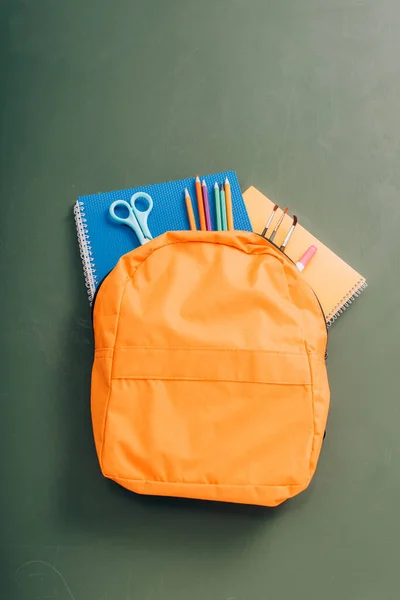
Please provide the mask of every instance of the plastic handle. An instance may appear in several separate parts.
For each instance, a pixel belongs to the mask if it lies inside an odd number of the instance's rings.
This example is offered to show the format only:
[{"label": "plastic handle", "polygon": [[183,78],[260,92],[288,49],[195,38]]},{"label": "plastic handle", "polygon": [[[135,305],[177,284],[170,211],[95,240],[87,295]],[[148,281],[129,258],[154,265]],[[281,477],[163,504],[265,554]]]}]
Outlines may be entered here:
[{"label": "plastic handle", "polygon": [[[141,245],[147,242],[149,240],[142,234],[141,226],[137,218],[131,205],[127,202],[123,200],[117,200],[110,205],[109,212],[111,218],[115,223],[126,225],[132,228],[136,235]],[[128,215],[125,217],[121,217],[116,214],[115,209],[122,206],[128,210]]]},{"label": "plastic handle", "polygon": [[[136,192],[131,198],[130,203],[133,211],[143,233],[145,238],[150,239],[154,239],[148,227],[147,220],[148,222],[148,217],[153,208],[153,201],[150,195],[144,192]],[[144,199],[148,202],[148,206],[145,210],[141,210],[139,206],[135,202],[140,199]]]}]

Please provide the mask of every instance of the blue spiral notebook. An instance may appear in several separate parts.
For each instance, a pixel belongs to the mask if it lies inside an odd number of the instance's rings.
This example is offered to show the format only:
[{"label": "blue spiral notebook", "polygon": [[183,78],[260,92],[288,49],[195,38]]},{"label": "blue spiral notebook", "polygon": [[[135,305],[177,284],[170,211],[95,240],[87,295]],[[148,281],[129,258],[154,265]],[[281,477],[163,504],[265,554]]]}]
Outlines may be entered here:
[{"label": "blue spiral notebook", "polygon": [[[153,237],[174,230],[189,230],[189,225],[183,191],[187,187],[191,196],[197,222],[199,224],[195,187],[195,177],[177,181],[84,196],[79,197],[74,207],[75,220],[86,285],[90,302],[92,303],[97,286],[117,263],[121,256],[139,246],[139,241],[130,227],[114,223],[109,216],[109,207],[115,200],[125,200],[129,202],[133,194],[140,191],[148,193],[153,201],[153,208],[148,218],[148,226]],[[221,183],[228,177],[231,187],[232,202],[235,230],[253,231],[251,226],[236,174],[231,171],[204,176],[201,180],[205,179],[208,189],[213,226],[216,230],[216,221],[213,186],[216,182]]]}]

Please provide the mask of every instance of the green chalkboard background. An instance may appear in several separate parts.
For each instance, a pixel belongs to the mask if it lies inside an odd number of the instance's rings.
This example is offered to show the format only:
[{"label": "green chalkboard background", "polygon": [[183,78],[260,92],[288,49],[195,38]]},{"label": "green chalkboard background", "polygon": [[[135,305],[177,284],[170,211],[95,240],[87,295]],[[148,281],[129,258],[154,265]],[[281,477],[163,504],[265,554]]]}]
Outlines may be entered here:
[{"label": "green chalkboard background", "polygon": [[[399,299],[400,153],[400,4],[395,0],[117,0],[0,0],[0,174],[1,494],[1,598],[7,600],[254,600],[302,598],[309,600],[397,600],[400,487]],[[89,410],[89,391],[92,350],[91,316],[84,288],[71,208],[78,195],[151,183],[226,169],[236,170],[243,190],[252,184],[280,204],[290,204],[303,223],[369,279],[369,289],[331,329],[328,367],[332,391],[332,408],[321,460],[311,488],[276,510],[134,496],[102,478],[94,451]]]}]

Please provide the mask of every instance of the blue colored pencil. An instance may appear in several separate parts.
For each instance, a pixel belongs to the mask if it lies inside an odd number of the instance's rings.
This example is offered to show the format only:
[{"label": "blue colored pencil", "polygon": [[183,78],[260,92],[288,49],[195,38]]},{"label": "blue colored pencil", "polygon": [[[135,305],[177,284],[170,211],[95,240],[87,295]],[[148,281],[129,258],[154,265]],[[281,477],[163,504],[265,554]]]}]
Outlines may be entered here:
[{"label": "blue colored pencil", "polygon": [[220,199],[219,188],[217,181],[214,186],[214,190],[215,206],[216,213],[217,231],[222,231],[221,209]]}]

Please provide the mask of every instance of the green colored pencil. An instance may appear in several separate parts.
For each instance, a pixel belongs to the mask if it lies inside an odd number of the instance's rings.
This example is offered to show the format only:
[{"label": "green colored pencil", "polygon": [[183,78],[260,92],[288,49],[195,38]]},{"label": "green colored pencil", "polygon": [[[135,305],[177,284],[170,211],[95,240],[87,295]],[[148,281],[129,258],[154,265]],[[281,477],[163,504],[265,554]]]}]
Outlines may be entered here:
[{"label": "green colored pencil", "polygon": [[214,186],[215,207],[216,213],[217,227],[217,231],[221,231],[222,230],[221,209],[220,200],[219,187],[217,181]]},{"label": "green colored pencil", "polygon": [[227,213],[226,208],[225,193],[223,184],[221,184],[220,187],[220,196],[221,216],[222,228],[223,232],[228,230],[227,221]]}]

